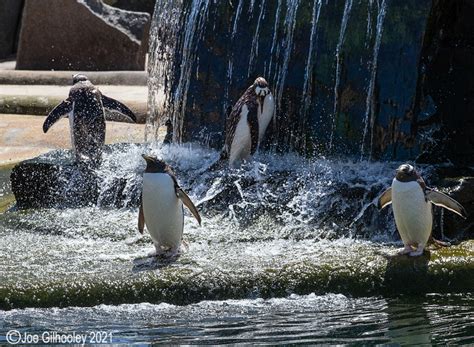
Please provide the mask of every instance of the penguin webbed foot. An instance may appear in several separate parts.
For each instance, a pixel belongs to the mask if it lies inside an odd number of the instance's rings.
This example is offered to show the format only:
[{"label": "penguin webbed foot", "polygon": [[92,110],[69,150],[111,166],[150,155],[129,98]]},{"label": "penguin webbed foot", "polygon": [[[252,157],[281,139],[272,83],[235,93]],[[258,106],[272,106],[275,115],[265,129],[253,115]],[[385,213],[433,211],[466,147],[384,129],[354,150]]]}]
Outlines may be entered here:
[{"label": "penguin webbed foot", "polygon": [[415,251],[412,251],[407,254],[411,257],[415,257],[420,256],[424,253],[424,250],[425,246],[423,245],[419,245]]},{"label": "penguin webbed foot", "polygon": [[151,258],[155,258],[161,260],[173,260],[179,257],[181,253],[180,251],[180,247],[171,248],[167,248],[156,245],[155,244],[155,248],[148,252],[148,257]]},{"label": "penguin webbed foot", "polygon": [[404,248],[398,250],[397,254],[399,255],[403,255],[410,254],[413,250],[410,245],[405,245]]}]

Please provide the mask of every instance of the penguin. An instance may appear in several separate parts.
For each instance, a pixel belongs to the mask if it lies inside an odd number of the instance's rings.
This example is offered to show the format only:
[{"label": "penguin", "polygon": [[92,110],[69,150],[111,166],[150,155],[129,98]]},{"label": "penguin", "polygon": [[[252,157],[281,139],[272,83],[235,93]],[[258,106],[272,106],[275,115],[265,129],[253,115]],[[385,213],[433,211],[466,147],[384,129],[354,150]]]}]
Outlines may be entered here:
[{"label": "penguin", "polygon": [[196,219],[199,225],[201,225],[201,218],[197,209],[189,197],[182,189],[179,185],[175,176],[171,168],[163,161],[151,156],[142,155],[146,162],[146,167],[143,177],[143,187],[141,203],[139,210],[138,225],[139,232],[143,234],[145,224],[150,234],[154,244],[155,248],[148,256],[173,256],[178,254],[182,241],[184,222],[184,218],[183,203],[188,208]]},{"label": "penguin", "polygon": [[136,117],[132,111],[126,106],[120,102],[104,95],[93,85],[85,75],[76,73],[73,77],[73,85],[70,90],[68,98],[56,106],[48,115],[43,125],[43,132],[46,133],[53,124],[63,117],[69,117],[71,141],[75,156],[76,162],[89,164],[96,167],[101,161],[102,149],[105,142],[106,120],[106,111],[108,111],[107,115],[107,119],[114,120],[114,116],[113,112],[117,112],[123,115],[130,121],[136,123]]},{"label": "penguin", "polygon": [[414,167],[408,164],[402,164],[396,171],[396,175],[392,182],[391,187],[384,191],[378,199],[378,206],[380,210],[389,205],[392,204],[396,225],[404,245],[404,249],[398,250],[400,255],[407,254],[411,256],[420,256],[431,237],[433,220],[432,209],[433,204],[447,209],[466,219],[467,214],[463,206],[456,201],[445,194],[428,187],[426,185],[423,179],[417,172]]},{"label": "penguin", "polygon": [[226,121],[226,130],[225,143],[220,158],[222,160],[228,159],[230,167],[238,167],[243,160],[247,160],[254,154],[262,140],[266,130],[275,113],[275,102],[266,80],[262,77],[258,77],[250,87],[244,93],[233,107]]},{"label": "penguin", "polygon": [[168,145],[172,143],[173,137],[173,127],[172,122],[169,118],[165,123],[166,129],[166,134],[164,139],[163,142],[164,145]]}]

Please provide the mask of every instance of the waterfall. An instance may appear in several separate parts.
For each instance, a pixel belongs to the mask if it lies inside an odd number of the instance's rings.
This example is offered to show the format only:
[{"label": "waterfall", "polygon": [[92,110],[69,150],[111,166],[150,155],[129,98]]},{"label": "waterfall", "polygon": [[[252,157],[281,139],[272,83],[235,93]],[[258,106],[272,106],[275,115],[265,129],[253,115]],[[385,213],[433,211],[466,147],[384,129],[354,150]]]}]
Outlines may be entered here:
[{"label": "waterfall", "polygon": [[374,0],[370,0],[368,1],[367,12],[367,21],[366,36],[365,43],[366,41],[365,47],[368,48],[369,46],[370,39],[372,36],[372,10],[374,2]]},{"label": "waterfall", "polygon": [[338,112],[339,93],[339,89],[341,69],[341,63],[342,65],[341,56],[341,52],[344,42],[347,25],[351,10],[352,6],[352,0],[346,0],[340,29],[339,38],[336,49],[336,70],[334,90],[334,98],[333,115],[331,128],[331,132],[329,144],[329,149],[332,149],[337,116]]},{"label": "waterfall", "polygon": [[148,111],[147,124],[145,134],[145,141],[156,140],[158,129],[160,125],[160,117],[167,102],[167,92],[171,87],[171,73],[174,63],[173,57],[175,52],[178,35],[179,18],[182,6],[181,2],[176,1],[158,0],[156,3],[152,24],[150,31],[150,42],[148,64],[147,70],[148,74]]},{"label": "waterfall", "polygon": [[248,72],[246,77],[250,77],[251,74],[253,70],[254,62],[255,58],[258,54],[258,44],[260,28],[265,8],[265,4],[266,0],[262,0],[258,19],[257,26],[252,43],[251,51],[250,55]]},{"label": "waterfall", "polygon": [[[313,82],[312,77],[313,65],[314,63],[315,47],[317,40],[317,30],[321,9],[322,4],[322,0],[315,0],[313,6],[311,34],[310,39],[310,44],[308,52],[308,57],[306,63],[305,72],[305,76],[303,88],[302,106],[301,108],[300,129],[304,130],[306,126],[306,122],[307,114],[310,104],[311,100],[312,86]],[[304,142],[305,137],[306,136],[302,136],[302,141]],[[303,144],[304,148],[306,146]]]},{"label": "waterfall", "polygon": [[366,109],[364,117],[364,128],[360,151],[361,155],[361,160],[364,156],[365,152],[365,144],[369,126],[371,131],[370,141],[369,156],[371,155],[373,144],[373,135],[375,118],[374,99],[374,93],[377,70],[378,56],[383,30],[383,24],[386,12],[386,0],[382,0],[381,4],[378,4],[378,10],[376,30],[376,37],[374,45],[371,66],[371,72],[369,86],[366,101]]},{"label": "waterfall", "polygon": [[187,21],[184,25],[185,33],[181,51],[182,53],[180,71],[180,76],[178,80],[176,89],[173,98],[173,141],[178,143],[182,141],[183,127],[189,87],[192,71],[195,61],[195,51],[200,39],[209,6],[209,0],[193,0],[189,9],[190,13],[186,16]]},{"label": "waterfall", "polygon": [[[234,53],[232,49],[229,54],[227,70],[226,76],[227,82],[225,86],[224,95],[224,100],[223,104],[222,109],[223,114],[226,114],[229,103],[229,88],[232,83],[233,71],[233,60],[234,58],[233,53]],[[233,45],[235,36],[237,32],[238,24],[242,10],[244,0],[239,0],[238,4],[233,21],[231,37],[231,45]]]},{"label": "waterfall", "polygon": [[279,46],[277,46],[278,30],[278,25],[280,20],[282,0],[278,0],[277,10],[276,10],[274,27],[273,30],[273,37],[272,44],[270,52],[270,59],[268,72],[265,72],[265,75],[271,76],[270,75],[272,71],[273,63],[273,57],[279,55]]},{"label": "waterfall", "polygon": [[[416,74],[424,27],[422,14],[428,14],[432,2],[423,0],[404,5],[386,0],[368,0],[364,1],[344,0],[333,1],[323,0],[233,0],[229,1],[185,0],[167,2],[161,0],[157,3],[150,41],[150,110],[149,127],[156,129],[162,116],[173,120],[174,142],[197,141],[204,143],[206,138],[212,148],[220,147],[224,138],[225,120],[230,104],[235,102],[256,75],[264,76],[270,84],[276,100],[276,115],[280,120],[275,131],[268,131],[262,149],[268,148],[269,143],[276,144],[278,151],[296,150],[300,153],[326,155],[350,155],[357,159],[371,151],[386,157],[393,148],[380,143],[373,124],[381,124],[380,141],[394,131],[407,136],[407,126],[401,127],[402,109],[409,109],[418,78]],[[412,143],[394,140],[405,149],[394,154],[400,159],[405,158],[412,149]],[[394,52],[402,52],[399,59],[389,60],[378,52],[385,47]],[[403,88],[394,90],[392,86],[397,80],[397,71],[410,71],[402,79]],[[392,126],[387,123],[389,107],[394,108],[392,118],[397,120]],[[390,27],[384,28],[387,4],[390,8]],[[391,100],[391,105],[381,103],[379,95]],[[413,30],[402,31],[409,24],[413,26]],[[387,83],[377,83],[380,75]],[[379,66],[385,70],[383,75],[378,74]],[[383,33],[384,47],[380,47]],[[398,38],[402,34],[410,38]]]},{"label": "waterfall", "polygon": [[277,109],[280,109],[286,77],[287,75],[290,56],[293,46],[293,38],[294,30],[296,23],[296,16],[300,0],[288,0],[287,7],[287,11],[284,23],[284,36],[281,45],[283,53],[283,59],[282,63],[280,67],[275,69],[275,74],[273,80],[276,81],[276,99]]}]

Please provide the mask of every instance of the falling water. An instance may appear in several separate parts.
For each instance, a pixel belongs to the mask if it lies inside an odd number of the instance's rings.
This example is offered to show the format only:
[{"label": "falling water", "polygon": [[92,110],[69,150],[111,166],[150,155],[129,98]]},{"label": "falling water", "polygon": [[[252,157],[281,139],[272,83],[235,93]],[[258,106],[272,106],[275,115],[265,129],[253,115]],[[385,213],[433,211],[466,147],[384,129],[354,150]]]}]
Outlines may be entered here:
[{"label": "falling water", "polygon": [[[315,0],[313,6],[311,35],[310,38],[310,44],[308,52],[308,57],[306,62],[305,73],[305,77],[304,81],[302,102],[300,124],[301,129],[306,129],[306,123],[307,113],[310,106],[313,82],[312,77],[312,73],[314,62],[314,57],[316,53],[315,47],[317,40],[317,30],[321,9],[322,4],[322,0]],[[306,138],[304,135],[302,138]],[[303,144],[304,148],[306,146]]]},{"label": "falling water", "polygon": [[[222,109],[222,113],[225,114],[227,113],[227,109],[229,105],[229,89],[232,84],[233,71],[234,65],[233,67],[234,53],[232,49],[229,54],[227,70],[226,76],[227,82],[224,88],[224,95]],[[238,28],[238,24],[242,10],[244,0],[239,0],[239,2],[235,14],[233,21],[231,37],[231,45],[233,46],[234,41],[236,33]]]},{"label": "falling water", "polygon": [[282,4],[283,0],[278,0],[278,3],[275,16],[275,21],[273,31],[273,37],[272,44],[270,52],[270,60],[268,68],[268,72],[266,71],[265,75],[270,76],[271,74],[274,61],[273,62],[274,56],[279,56],[280,47],[277,43],[278,35],[278,27],[280,19],[281,11]]},{"label": "falling water", "polygon": [[[377,61],[387,4],[387,0],[356,2],[349,0],[334,2],[315,0],[304,3],[300,0],[257,1],[235,0],[231,2],[216,2],[200,0],[192,0],[178,4],[178,30],[173,32],[175,40],[166,46],[172,53],[160,74],[154,74],[153,86],[159,83],[165,86],[165,107],[157,109],[154,95],[150,94],[152,121],[156,112],[173,119],[175,140],[180,143],[185,126],[186,139],[201,141],[205,135],[214,136],[211,146],[217,147],[221,144],[227,109],[247,87],[252,75],[263,75],[269,82],[274,92],[277,105],[277,117],[290,121],[279,122],[270,142],[277,144],[279,150],[296,150],[302,153],[338,154],[344,152],[359,157],[375,140],[369,131],[377,116],[371,102],[376,97],[375,82],[378,66],[382,63]],[[366,62],[366,45],[370,45],[370,62],[368,71],[359,64]],[[401,92],[395,98],[398,104],[403,104],[409,92]],[[150,55],[150,70],[157,70],[155,55]],[[151,36],[159,35],[150,42],[161,41],[163,34],[154,29]],[[354,16],[364,14],[361,25]],[[340,114],[343,100],[348,109]],[[319,120],[321,127],[306,122]],[[216,20],[215,15],[226,16],[225,20]],[[343,91],[347,91],[347,98],[342,98]],[[350,34],[354,41],[347,42]],[[316,75],[318,79],[317,87],[314,80]],[[402,117],[397,110],[396,118]],[[194,122],[190,118],[197,115]],[[355,133],[362,128],[360,135]],[[360,143],[362,135],[364,143]]]},{"label": "falling water", "polygon": [[246,77],[250,77],[251,74],[253,70],[254,62],[255,58],[258,54],[258,44],[260,29],[261,24],[264,13],[266,0],[262,0],[260,7],[260,11],[259,15],[256,29],[252,43],[251,51],[250,55],[248,72]]},{"label": "falling water", "polygon": [[207,15],[209,4],[209,0],[193,0],[189,9],[190,13],[186,17],[187,22],[184,25],[184,40],[181,51],[182,53],[180,71],[180,76],[177,82],[177,86],[173,96],[173,141],[180,143],[182,139],[185,112],[187,103],[187,99],[192,70],[195,62],[195,52],[200,40]]},{"label": "falling water", "polygon": [[293,36],[296,23],[296,17],[297,11],[301,0],[288,0],[285,19],[284,24],[284,29],[283,38],[281,42],[281,46],[283,54],[283,58],[281,66],[277,66],[273,80],[276,81],[276,91],[277,109],[280,108],[287,74],[290,57],[293,46]]},{"label": "falling water", "polygon": [[180,13],[182,5],[176,1],[157,0],[152,25],[150,29],[150,37],[155,38],[160,37],[160,39],[150,40],[148,64],[148,110],[147,125],[145,133],[145,141],[157,140],[157,132],[160,125],[160,117],[166,105],[168,96],[167,90],[171,89],[172,70],[174,62],[172,58],[173,57],[178,39],[178,30]]},{"label": "falling water", "polygon": [[[363,158],[365,154],[365,144],[369,126],[371,131],[369,154],[372,152],[373,142],[373,135],[375,118],[374,99],[374,93],[377,70],[378,56],[383,30],[383,24],[386,12],[386,0],[382,0],[381,4],[378,4],[378,11],[376,30],[376,37],[373,49],[373,53],[371,65],[371,73],[369,86],[366,101],[366,109],[364,117],[364,130],[361,145],[361,158]],[[370,116],[370,122],[368,121]]]},{"label": "falling water", "polygon": [[374,2],[374,0],[370,0],[368,1],[367,12],[367,27],[366,32],[365,47],[368,48],[369,46],[370,39],[372,35],[372,10]]},{"label": "falling water", "polygon": [[329,149],[331,150],[333,145],[333,141],[335,129],[338,110],[339,96],[339,89],[341,69],[342,67],[341,55],[342,47],[344,43],[345,35],[350,14],[352,6],[352,0],[346,0],[345,5],[344,11],[342,19],[341,26],[338,43],[336,47],[336,70],[334,90],[334,101],[332,123],[331,128],[331,132],[329,144]]}]

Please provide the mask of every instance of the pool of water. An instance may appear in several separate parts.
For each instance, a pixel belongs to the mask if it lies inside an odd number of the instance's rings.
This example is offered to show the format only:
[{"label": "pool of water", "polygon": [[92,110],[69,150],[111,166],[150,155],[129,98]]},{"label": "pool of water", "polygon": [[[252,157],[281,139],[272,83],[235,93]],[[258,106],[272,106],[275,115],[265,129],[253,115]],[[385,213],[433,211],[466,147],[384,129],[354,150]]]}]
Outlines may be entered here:
[{"label": "pool of water", "polygon": [[[219,154],[202,148],[172,147],[164,149],[130,146],[110,153],[97,173],[106,179],[101,194],[106,194],[116,175],[128,176],[130,200],[138,189],[144,164],[140,158],[142,152],[152,152],[172,163],[182,184],[199,206],[203,219],[201,228],[189,215],[185,219],[186,252],[173,261],[157,260],[145,257],[152,246],[149,236],[137,238],[137,206],[114,208],[101,206],[101,195],[96,206],[21,210],[12,209],[0,214],[0,343],[7,342],[7,331],[41,335],[45,331],[81,334],[94,331],[106,331],[115,343],[305,343],[360,344],[395,343],[399,344],[474,343],[473,299],[474,243],[467,241],[448,249],[432,250],[417,259],[393,256],[400,245],[390,213],[379,215],[373,204],[379,191],[389,183],[391,173],[398,163],[356,163],[321,159],[310,161],[291,155],[276,157],[262,155],[254,162],[240,170],[225,170],[220,173],[207,172],[206,168]],[[0,200],[11,199],[8,170],[0,170]]]},{"label": "pool of water", "polygon": [[111,332],[112,343],[168,343],[191,344],[255,343],[272,344],[310,343],[367,345],[391,343],[405,345],[444,344],[465,344],[474,343],[474,297],[471,293],[457,294],[429,294],[419,297],[398,297],[394,298],[372,297],[351,298],[340,294],[289,296],[285,298],[212,301],[203,301],[192,305],[177,306],[164,303],[155,305],[147,303],[119,305],[115,306],[103,305],[83,308],[79,307],[32,309],[1,311],[0,343],[6,343],[5,332],[14,329],[22,333],[39,334],[55,331],[64,334],[87,334],[94,331]]}]

